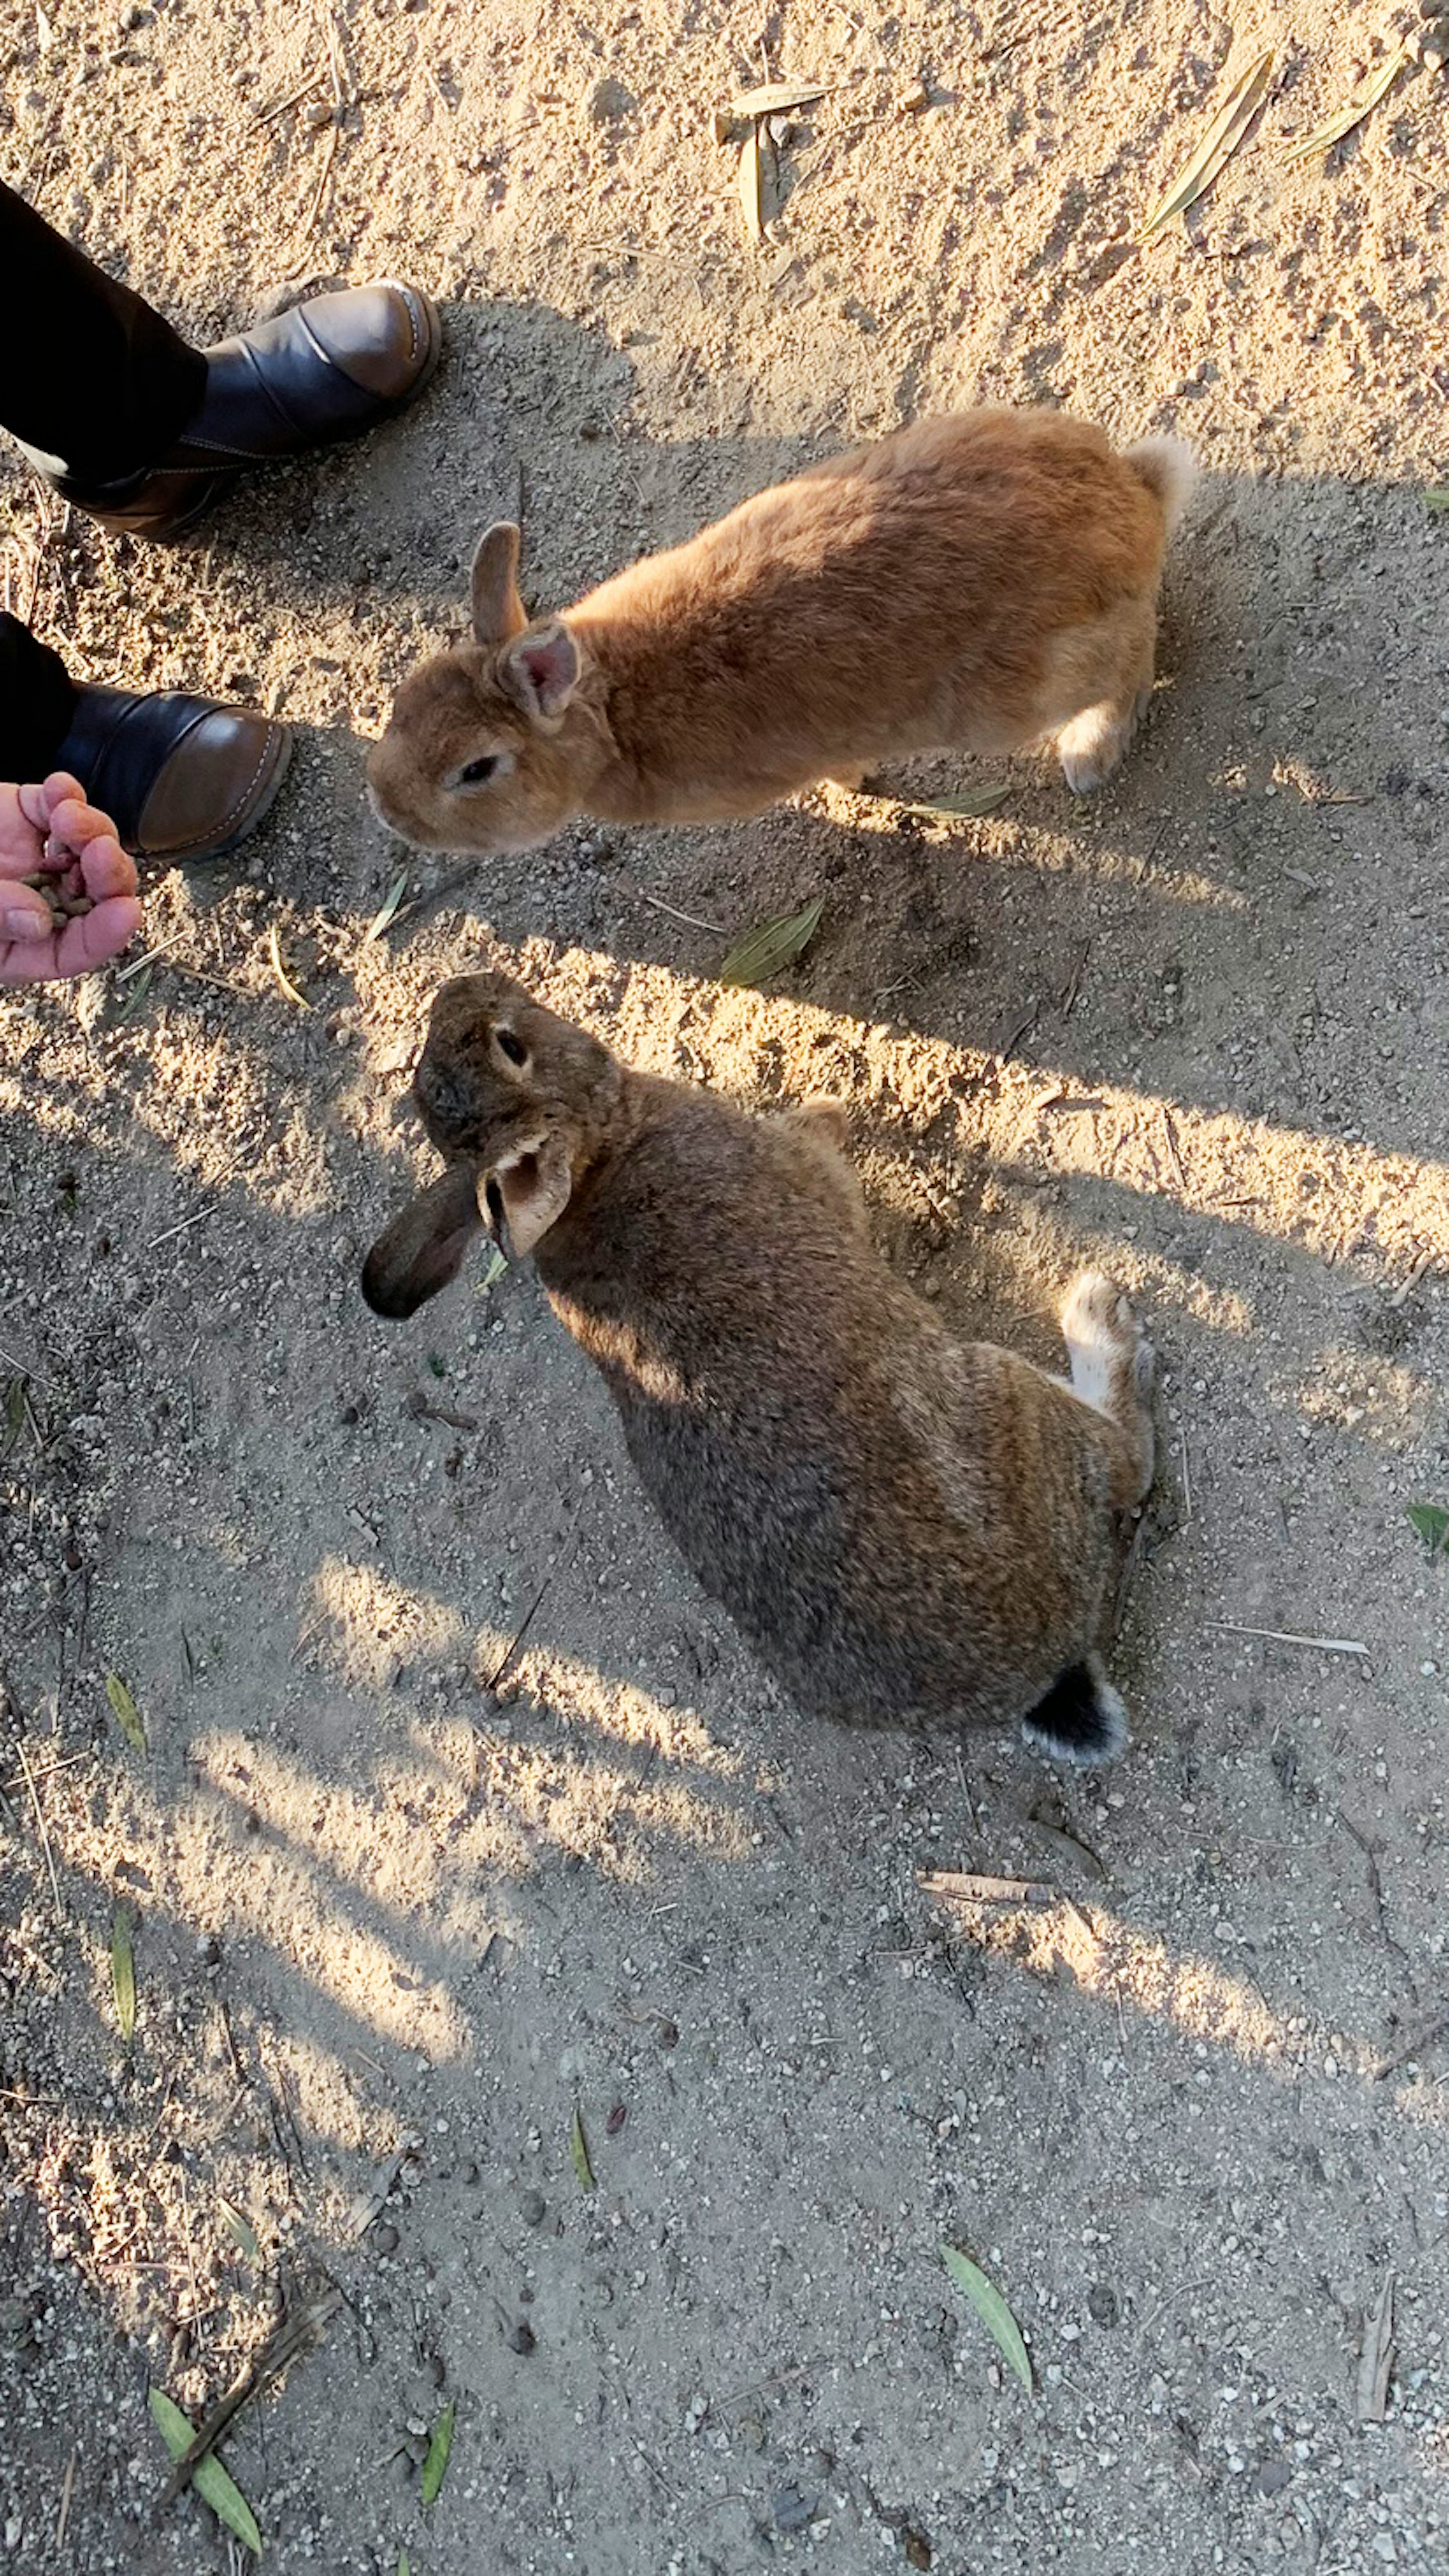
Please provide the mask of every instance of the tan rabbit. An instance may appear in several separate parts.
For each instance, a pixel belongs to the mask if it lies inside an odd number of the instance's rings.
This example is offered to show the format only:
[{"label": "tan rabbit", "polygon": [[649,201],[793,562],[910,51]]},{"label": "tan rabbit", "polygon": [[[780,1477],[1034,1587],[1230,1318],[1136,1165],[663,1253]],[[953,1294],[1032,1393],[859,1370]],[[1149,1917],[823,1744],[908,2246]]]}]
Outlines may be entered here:
[{"label": "tan rabbit", "polygon": [[1118,1515],[1141,1503],[1152,1477],[1151,1360],[1126,1298],[1098,1272],[1077,1277],[1061,1311],[1072,1385],[991,1344],[957,1342],[871,1248],[859,1188],[839,1151],[844,1115],[831,1103],[758,1119],[708,1093],[634,1071],[500,974],[452,980],[438,993],[414,1091],[425,1127],[448,1166],[373,1245],[362,1286],[375,1312],[404,1318],[451,1279],[484,1226],[511,1259],[532,1253],[554,1310],[605,1376],[637,1472],[682,1555],[803,1710],[849,1723],[978,1727],[1018,1722],[1035,1745],[1063,1761],[1102,1762],[1125,1743],[1125,1712],[1098,1659],[1118,1563]]},{"label": "tan rabbit", "polygon": [[385,823],[422,846],[503,854],[539,846],[580,813],[622,823],[704,823],[754,814],[829,777],[853,784],[875,764],[944,749],[999,755],[1052,736],[1073,789],[1097,786],[1121,760],[1153,684],[1157,594],[1166,540],[1185,503],[1195,468],[1183,445],[1156,437],[1115,455],[1100,430],[1049,410],[984,410],[926,420],[770,488],[688,543],[633,565],[560,615],[529,623],[517,592],[518,528],[499,522],[481,538],[472,569],[473,641],[441,655],[404,681],[367,769],[373,804]]}]

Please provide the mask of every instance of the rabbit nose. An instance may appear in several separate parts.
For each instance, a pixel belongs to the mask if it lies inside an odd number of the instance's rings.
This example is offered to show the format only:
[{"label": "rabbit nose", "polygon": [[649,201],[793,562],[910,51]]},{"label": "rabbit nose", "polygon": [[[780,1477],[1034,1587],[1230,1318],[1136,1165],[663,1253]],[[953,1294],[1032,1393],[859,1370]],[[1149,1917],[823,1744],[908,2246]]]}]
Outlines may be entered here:
[{"label": "rabbit nose", "polygon": [[469,1104],[463,1083],[444,1066],[430,1061],[425,1053],[418,1069],[414,1085],[415,1096],[424,1117],[438,1127],[455,1133],[466,1125]]}]

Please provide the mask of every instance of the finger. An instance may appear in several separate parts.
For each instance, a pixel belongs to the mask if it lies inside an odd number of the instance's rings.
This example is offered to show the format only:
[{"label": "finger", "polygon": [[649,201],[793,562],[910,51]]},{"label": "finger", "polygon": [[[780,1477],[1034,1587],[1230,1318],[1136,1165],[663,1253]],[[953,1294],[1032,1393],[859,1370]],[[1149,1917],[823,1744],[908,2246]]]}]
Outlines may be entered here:
[{"label": "finger", "polygon": [[100,834],[74,845],[80,850],[80,871],[84,890],[94,901],[136,894],[139,882],[135,863],[121,847],[108,827]]},{"label": "finger", "polygon": [[27,822],[42,834],[48,828],[49,808],[45,787],[33,784],[20,784],[16,790],[17,800],[21,811]]},{"label": "finger", "polygon": [[121,896],[99,903],[91,914],[69,922],[61,935],[0,944],[0,989],[82,976],[121,952],[142,924],[142,909],[135,897]]},{"label": "finger", "polygon": [[0,989],[27,985],[53,979],[59,971],[57,960],[57,942],[53,934],[44,937],[0,943]]},{"label": "finger", "polygon": [[64,798],[51,806],[49,821],[50,839],[78,852],[88,843],[97,839],[117,840],[115,824],[109,815],[88,803],[80,796]]},{"label": "finger", "polygon": [[48,936],[52,926],[51,910],[43,895],[30,888],[19,885],[0,885],[0,940],[34,943]]},{"label": "finger", "polygon": [[87,973],[120,953],[140,928],[143,916],[140,902],[132,895],[120,894],[97,903],[93,912],[70,922],[59,936],[57,973],[63,977]]}]

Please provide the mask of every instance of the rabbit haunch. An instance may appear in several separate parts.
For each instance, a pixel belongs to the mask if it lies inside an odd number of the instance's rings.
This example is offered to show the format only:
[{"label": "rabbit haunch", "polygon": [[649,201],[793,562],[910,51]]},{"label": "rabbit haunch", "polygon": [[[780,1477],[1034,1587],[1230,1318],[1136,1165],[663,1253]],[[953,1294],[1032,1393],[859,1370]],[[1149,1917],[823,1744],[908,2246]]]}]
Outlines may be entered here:
[{"label": "rabbit haunch", "polygon": [[1121,760],[1152,688],[1158,591],[1166,539],[1186,501],[1194,470],[1186,448],[1159,438],[1115,454],[1100,430],[1055,412],[992,410],[928,419],[766,490],[687,543],[634,564],[561,614],[529,623],[517,590],[519,530],[501,522],[480,540],[472,577],[473,640],[430,660],[404,682],[368,766],[371,797],[383,820],[418,845],[502,854],[538,846],[580,813],[621,823],[704,823],[754,814],[829,777],[851,784],[878,763],[944,750],[997,755],[1052,738],[1074,789],[1097,786]]},{"label": "rabbit haunch", "polygon": [[957,1342],[871,1247],[859,1187],[842,1154],[843,1112],[828,1102],[758,1119],[707,1093],[633,1070],[501,975],[451,981],[438,993],[414,1096],[446,1168],[373,1245],[363,1289],[375,1312],[401,1319],[456,1275],[471,1241],[485,1229],[514,1257],[532,1252],[554,1311],[605,1376],[640,1480],[698,1580],[729,1612],[786,1691],[809,1713],[857,1724],[1024,1725],[1031,1739],[1068,1759],[1106,1759],[1125,1739],[1125,1716],[1097,1661],[1120,1562],[1121,1515],[1141,1502],[1151,1478],[1150,1358],[1125,1297],[1101,1274],[1081,1274],[1061,1308],[1072,1385],[991,1344]]}]

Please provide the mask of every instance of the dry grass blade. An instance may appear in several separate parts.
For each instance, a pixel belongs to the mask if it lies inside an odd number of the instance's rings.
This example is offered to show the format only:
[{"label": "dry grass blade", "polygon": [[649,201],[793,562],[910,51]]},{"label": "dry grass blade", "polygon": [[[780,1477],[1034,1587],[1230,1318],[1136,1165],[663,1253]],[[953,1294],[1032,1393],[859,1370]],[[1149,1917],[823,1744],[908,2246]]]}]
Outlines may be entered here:
[{"label": "dry grass blade", "polygon": [[299,1008],[310,1011],[313,1007],[288,976],[282,961],[277,924],[272,923],[268,940],[268,951],[275,978],[283,994]]},{"label": "dry grass blade", "polygon": [[360,945],[365,948],[377,941],[392,922],[403,899],[408,884],[408,872],[405,868],[395,878],[381,907],[367,928]]},{"label": "dry grass blade", "polygon": [[1394,2359],[1394,2329],[1393,2310],[1395,2277],[1391,2271],[1372,2310],[1365,2317],[1356,2391],[1357,2417],[1360,2424],[1382,2424],[1386,2418],[1388,2387]]},{"label": "dry grass blade", "polygon": [[797,914],[766,922],[750,934],[728,954],[718,970],[718,981],[726,986],[748,986],[762,983],[799,957],[815,934],[823,914],[824,897],[816,897]]},{"label": "dry grass blade", "polygon": [[1192,157],[1138,233],[1138,242],[1145,242],[1194,203],[1207,191],[1246,135],[1261,104],[1274,61],[1270,49],[1256,58],[1233,86]]},{"label": "dry grass blade", "polygon": [[975,795],[929,801],[901,803],[897,809],[908,815],[952,821],[963,818],[980,818],[995,812],[1005,801],[1010,792],[1009,787],[1003,786],[995,789],[983,791]]},{"label": "dry grass blade", "polygon": [[118,2025],[123,2044],[129,2050],[134,2038],[136,2015],[136,1991],[133,1941],[129,1911],[124,1905],[117,1905],[114,1914],[110,1948],[112,1986]]},{"label": "dry grass blade", "polygon": [[131,1691],[119,1674],[111,1672],[106,1675],[105,1688],[109,1704],[127,1740],[136,1751],[143,1754],[147,1751],[147,1742],[143,1720]]},{"label": "dry grass blade", "polygon": [[1402,45],[1372,72],[1349,102],[1310,134],[1297,140],[1283,155],[1285,163],[1290,165],[1328,150],[1351,131],[1388,93],[1403,72],[1415,58],[1406,45]]},{"label": "dry grass blade", "polygon": [[781,81],[762,85],[732,98],[727,111],[731,118],[761,118],[811,104],[828,94],[831,85],[803,81],[797,82]]},{"label": "dry grass blade", "polygon": [[949,1896],[972,1903],[1043,1907],[1056,1902],[1057,1891],[1048,1883],[983,1874],[949,1871],[919,1873],[918,1883],[926,1894]]},{"label": "dry grass blade", "polygon": [[184,2417],[185,2439],[178,2447],[167,2434],[176,2468],[160,2502],[169,2503],[193,2479],[204,2494],[201,2475],[208,2455],[242,2407],[274,2377],[278,2375],[331,2318],[342,2304],[339,2291],[328,2290],[284,2320],[194,2432]]},{"label": "dry grass blade", "polygon": [[[220,2462],[209,2454],[198,2461],[192,2473],[192,2484],[221,2521],[259,2558],[262,2553],[262,2539],[251,2509]],[[180,2461],[195,2439],[190,2421],[163,2390],[153,2386],[149,2396],[150,2409],[173,2460]]]},{"label": "dry grass blade", "polygon": [[1014,2373],[1028,2394],[1035,2392],[1032,2366],[1019,2328],[1005,2300],[981,2269],[969,2258],[955,2248],[943,2245],[940,2250],[951,2279],[964,2292]]},{"label": "dry grass blade", "polygon": [[1284,1631],[1220,1620],[1211,1620],[1206,1625],[1222,1632],[1310,1648],[1324,1652],[1367,1658],[1369,1650],[1364,1642]]},{"label": "dry grass blade", "polygon": [[54,1855],[33,1772],[23,1743],[17,1741],[15,1749],[25,1782],[38,1835],[46,1863],[57,1917],[63,1914]]},{"label": "dry grass blade", "polygon": [[758,124],[752,125],[740,148],[738,171],[738,194],[746,230],[755,241],[763,239],[763,172],[760,130]]},{"label": "dry grass blade", "polygon": [[586,2192],[594,2192],[596,2184],[580,2113],[576,2106],[573,2116],[570,2134],[570,2151],[575,2170],[582,2189]]}]

